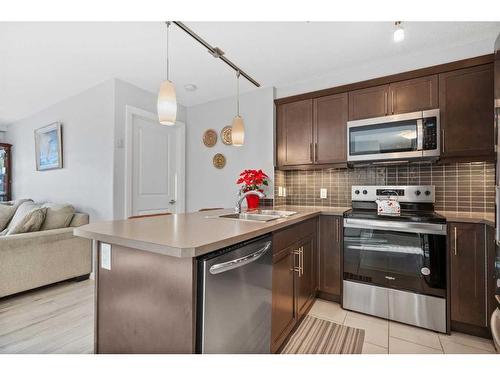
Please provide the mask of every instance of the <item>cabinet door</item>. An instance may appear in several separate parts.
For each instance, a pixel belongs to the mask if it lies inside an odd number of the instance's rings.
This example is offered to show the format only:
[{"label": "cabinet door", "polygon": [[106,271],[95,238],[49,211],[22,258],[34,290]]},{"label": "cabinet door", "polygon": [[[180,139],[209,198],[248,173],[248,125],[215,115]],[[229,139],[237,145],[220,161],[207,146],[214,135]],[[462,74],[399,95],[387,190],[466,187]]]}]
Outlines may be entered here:
[{"label": "cabinet door", "polygon": [[395,114],[405,113],[425,110],[430,109],[438,108],[438,78],[437,74],[432,76],[422,77],[390,84],[390,113]]},{"label": "cabinet door", "polygon": [[300,254],[296,254],[296,261],[302,269],[302,273],[296,275],[296,303],[297,319],[301,318],[307,310],[310,302],[314,299],[315,295],[314,266],[315,235],[311,235],[306,237],[300,241],[298,247]]},{"label": "cabinet door", "polygon": [[349,120],[356,120],[360,119],[384,116],[388,114],[388,99],[389,85],[383,85],[349,92]]},{"label": "cabinet door", "polygon": [[283,104],[278,107],[277,151],[277,161],[279,166],[300,165],[313,163],[313,100],[303,100],[301,101]]},{"label": "cabinet door", "polygon": [[450,288],[451,320],[457,322],[483,327],[487,326],[486,302],[485,237],[484,225],[480,224],[458,223],[453,223],[449,225],[449,232],[450,284]]},{"label": "cabinet door", "polygon": [[345,163],[347,159],[346,150],[346,146],[348,107],[348,93],[342,93],[342,94],[323,97],[314,100],[314,109],[315,149],[314,155],[315,163],[319,164],[338,163]]},{"label": "cabinet door", "polygon": [[493,87],[493,64],[479,66],[440,74],[439,79],[439,96],[441,124],[441,149],[442,157],[463,157],[468,158],[476,156],[494,156],[494,130]]},{"label": "cabinet door", "polygon": [[293,247],[290,247],[273,256],[272,311],[271,346],[271,351],[274,352],[279,348],[293,327],[295,322],[294,309],[294,260]]},{"label": "cabinet door", "polygon": [[342,240],[342,217],[324,215],[320,217],[319,238],[319,291],[336,296],[340,296],[341,292],[341,262]]}]

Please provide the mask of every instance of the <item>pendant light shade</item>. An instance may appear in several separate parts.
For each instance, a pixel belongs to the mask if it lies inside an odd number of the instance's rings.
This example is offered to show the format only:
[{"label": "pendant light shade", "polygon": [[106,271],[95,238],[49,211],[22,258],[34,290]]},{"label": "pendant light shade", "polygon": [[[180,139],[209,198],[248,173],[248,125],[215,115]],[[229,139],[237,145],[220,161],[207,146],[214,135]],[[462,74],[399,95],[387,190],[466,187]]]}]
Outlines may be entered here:
[{"label": "pendant light shade", "polygon": [[232,125],[232,134],[231,132],[232,142],[233,146],[242,146],[244,143],[244,138],[245,132],[243,119],[240,115],[239,108],[239,81],[240,73],[241,72],[237,71],[237,115],[233,118]]},{"label": "pendant light shade", "polygon": [[158,116],[160,124],[165,125],[175,125],[176,120],[177,108],[176,93],[174,84],[171,81],[167,80],[161,83],[158,97],[157,106]]},{"label": "pendant light shade", "polygon": [[170,22],[166,22],[167,28],[167,79],[161,83],[159,92],[158,96],[157,107],[158,117],[160,124],[170,126],[175,125],[177,112],[177,104],[175,87],[173,83],[169,80],[169,32]]},{"label": "pendant light shade", "polygon": [[231,131],[232,142],[233,146],[242,146],[244,143],[244,134],[245,136],[244,124],[243,120],[241,116],[237,115],[238,116],[235,116],[232,122],[232,133]]}]

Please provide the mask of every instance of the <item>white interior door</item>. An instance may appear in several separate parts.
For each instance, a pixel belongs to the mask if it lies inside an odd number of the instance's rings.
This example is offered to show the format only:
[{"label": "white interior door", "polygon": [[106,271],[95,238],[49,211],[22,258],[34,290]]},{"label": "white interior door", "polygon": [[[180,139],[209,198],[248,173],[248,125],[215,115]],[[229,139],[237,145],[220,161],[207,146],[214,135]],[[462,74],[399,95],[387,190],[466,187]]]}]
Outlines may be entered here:
[{"label": "white interior door", "polygon": [[127,176],[127,182],[128,188],[126,217],[132,216],[153,214],[169,212],[175,213],[184,211],[183,183],[184,179],[184,127],[182,123],[175,126],[160,125],[155,114],[131,107],[127,107]]}]

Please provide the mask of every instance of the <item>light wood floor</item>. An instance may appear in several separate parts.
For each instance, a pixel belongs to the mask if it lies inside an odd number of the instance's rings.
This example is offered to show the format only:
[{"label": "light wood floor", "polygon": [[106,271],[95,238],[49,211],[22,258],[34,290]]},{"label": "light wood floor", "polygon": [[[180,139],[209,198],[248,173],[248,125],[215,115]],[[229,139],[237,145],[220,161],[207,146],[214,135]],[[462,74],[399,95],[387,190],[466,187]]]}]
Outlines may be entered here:
[{"label": "light wood floor", "polygon": [[[94,287],[93,279],[81,282],[66,282],[13,297],[0,299],[0,353],[93,353]],[[466,354],[486,354],[495,352],[492,341],[453,332],[452,335],[444,335],[410,326],[344,310],[338,304],[318,299],[308,314],[316,317],[348,326],[365,329],[365,340],[362,353],[385,354],[407,353]]]},{"label": "light wood floor", "polygon": [[19,295],[0,299],[0,353],[93,353],[94,285],[93,279],[80,282],[65,282]]}]

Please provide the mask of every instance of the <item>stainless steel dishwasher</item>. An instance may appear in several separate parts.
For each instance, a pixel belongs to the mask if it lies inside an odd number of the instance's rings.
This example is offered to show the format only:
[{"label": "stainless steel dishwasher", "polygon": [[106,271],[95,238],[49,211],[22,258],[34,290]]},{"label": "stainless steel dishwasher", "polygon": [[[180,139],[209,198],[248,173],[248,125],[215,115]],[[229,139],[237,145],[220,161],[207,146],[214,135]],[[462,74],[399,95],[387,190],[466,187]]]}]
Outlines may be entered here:
[{"label": "stainless steel dishwasher", "polygon": [[198,259],[198,295],[197,318],[197,333],[196,348],[198,353],[270,353],[272,293],[272,236],[265,236],[211,253]]}]

